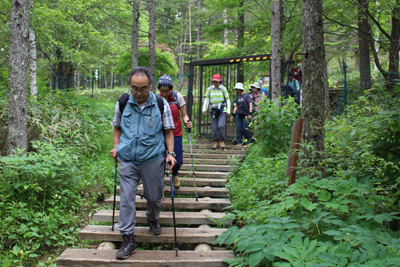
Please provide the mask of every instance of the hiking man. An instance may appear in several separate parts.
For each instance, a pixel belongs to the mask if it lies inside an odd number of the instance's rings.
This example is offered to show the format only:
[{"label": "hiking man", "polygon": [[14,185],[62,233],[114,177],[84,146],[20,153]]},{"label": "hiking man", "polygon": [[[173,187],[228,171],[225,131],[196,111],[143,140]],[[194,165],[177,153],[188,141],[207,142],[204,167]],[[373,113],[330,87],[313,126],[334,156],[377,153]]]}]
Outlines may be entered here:
[{"label": "hiking man", "polygon": [[[118,158],[120,165],[119,175],[120,179],[120,215],[118,228],[123,238],[121,246],[116,255],[116,259],[125,259],[137,251],[134,235],[134,229],[136,221],[136,208],[135,204],[136,190],[140,180],[142,180],[144,189],[144,196],[147,201],[147,221],[152,235],[161,235],[161,227],[158,221],[161,208],[161,202],[164,186],[164,167],[166,162],[171,161],[170,169],[177,163],[174,157],[174,138],[173,134],[174,124],[168,102],[162,99],[163,109],[159,108],[156,95],[150,91],[152,76],[148,68],[142,67],[137,67],[130,72],[129,79],[131,94],[122,115],[119,108],[119,102],[117,102],[113,124],[113,133],[114,147],[110,152],[111,158]],[[165,158],[165,147],[169,152]]]},{"label": "hiking man", "polygon": [[173,91],[173,81],[170,76],[166,74],[159,78],[158,84],[158,88],[160,92],[160,96],[164,98],[169,103],[174,123],[175,129],[173,130],[174,138],[174,146],[175,158],[177,162],[172,171],[173,185],[175,189],[179,189],[180,185],[179,176],[178,178],[180,168],[183,164],[183,154],[182,139],[183,131],[182,133],[181,115],[183,122],[187,128],[192,128],[192,124],[189,120],[189,118],[186,112],[186,103],[183,97],[179,92]]},{"label": "hiking man", "polygon": [[296,65],[294,61],[291,61],[290,66],[290,72],[293,73],[293,78],[298,81],[301,86],[302,80],[302,70],[298,67]]},{"label": "hiking man", "polygon": [[[242,83],[236,83],[235,88],[237,94],[236,98],[234,102],[234,106],[233,115],[235,115],[236,119],[237,142],[237,146],[242,146],[242,130],[243,130],[248,143],[251,143],[251,134],[248,128],[246,119],[251,120],[252,116],[252,100],[249,94],[244,91],[244,87]],[[232,123],[235,116],[231,116],[230,121]]]},{"label": "hiking man", "polygon": [[221,83],[221,75],[215,74],[212,78],[213,85],[208,88],[205,95],[205,99],[202,111],[205,116],[207,109],[210,110],[213,141],[212,149],[214,150],[218,148],[224,149],[226,148],[225,143],[225,131],[226,119],[230,112],[230,104],[229,95],[227,90]]}]

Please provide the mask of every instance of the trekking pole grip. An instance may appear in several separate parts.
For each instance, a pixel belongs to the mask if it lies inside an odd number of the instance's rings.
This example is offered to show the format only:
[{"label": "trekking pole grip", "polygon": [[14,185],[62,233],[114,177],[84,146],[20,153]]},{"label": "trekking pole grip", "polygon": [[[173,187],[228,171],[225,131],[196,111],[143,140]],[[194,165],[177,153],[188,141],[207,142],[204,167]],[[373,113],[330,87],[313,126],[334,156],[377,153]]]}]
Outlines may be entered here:
[{"label": "trekking pole grip", "polygon": [[[191,134],[191,128],[187,128],[189,134],[190,132]],[[190,120],[187,120],[187,122],[190,122]]]},{"label": "trekking pole grip", "polygon": [[119,159],[115,158],[115,167],[118,167],[118,160]]}]

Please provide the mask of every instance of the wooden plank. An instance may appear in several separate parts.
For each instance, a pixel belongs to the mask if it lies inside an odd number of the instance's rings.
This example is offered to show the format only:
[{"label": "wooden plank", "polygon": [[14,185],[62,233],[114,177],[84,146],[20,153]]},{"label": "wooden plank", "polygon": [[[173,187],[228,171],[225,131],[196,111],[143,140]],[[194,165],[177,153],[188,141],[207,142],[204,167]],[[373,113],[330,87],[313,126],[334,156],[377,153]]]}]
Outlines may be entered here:
[{"label": "wooden plank", "polygon": [[[233,167],[228,165],[207,165],[195,164],[194,166],[196,171],[215,171],[226,172],[233,171]],[[190,164],[183,164],[180,169],[183,170],[192,170],[192,165]]]},{"label": "wooden plank", "polygon": [[[202,154],[206,153],[215,154],[234,155],[243,155],[247,154],[247,150],[224,150],[216,149],[218,150],[204,149],[193,149],[193,153],[202,153]],[[183,149],[184,153],[190,153],[190,148],[185,148]]]},{"label": "wooden plank", "polygon": [[[200,178],[196,177],[196,186],[199,187],[207,186],[216,187],[225,187],[227,182],[227,179],[218,179]],[[183,178],[179,177],[179,178],[181,182],[181,186],[194,186],[194,178]],[[170,185],[170,179],[169,177],[165,177],[165,181],[166,185]]]},{"label": "wooden plank", "polygon": [[[195,157],[193,159],[194,165],[198,164],[205,165],[235,165],[241,160],[237,158],[227,159],[203,159]],[[191,166],[192,162],[190,157],[188,158],[183,158],[183,163]]]},{"label": "wooden plank", "polygon": [[[196,177],[207,178],[216,178],[214,179],[222,178],[226,178],[228,174],[227,172],[216,172],[218,171],[212,172],[200,171],[196,170],[195,173],[196,179],[198,178]],[[193,173],[192,170],[188,171],[184,170],[180,170],[179,173],[179,177],[193,177]]]},{"label": "wooden plank", "polygon": [[[189,209],[198,210],[205,209],[216,210],[220,210],[228,207],[232,204],[228,198],[209,198],[211,199],[198,198],[197,202],[195,198],[174,198],[174,205],[175,209],[184,209],[188,210]],[[137,209],[147,209],[146,205],[147,201],[145,198],[141,199],[140,196],[136,196],[136,201],[135,201]],[[171,197],[163,199],[161,204],[163,209],[172,209]],[[113,207],[113,196],[112,196],[106,200],[106,205]],[[119,209],[120,199],[118,195],[116,198],[116,204]]]},{"label": "wooden plank", "polygon": [[[193,144],[192,147],[192,149],[210,149],[212,148],[212,144]],[[248,147],[244,146],[228,145],[226,145],[226,150],[243,150],[247,151]],[[183,149],[188,149],[190,153],[190,145],[186,144],[183,144]]]},{"label": "wooden plank", "polygon": [[159,250],[156,251],[140,250],[133,254],[127,259],[123,260],[116,260],[116,250],[101,250],[79,249],[67,249],[57,258],[57,267],[111,267],[128,267],[132,266],[139,267],[211,267],[225,267],[229,265],[222,263],[222,260],[235,258],[234,252],[230,250],[220,251],[204,251],[204,252],[180,250],[177,258],[175,251]]},{"label": "wooden plank", "polygon": [[[200,225],[204,224],[211,225],[217,225],[217,223],[212,220],[208,219],[206,216],[213,218],[215,220],[221,220],[226,214],[222,212],[198,213],[200,212],[175,212],[176,222],[179,225]],[[112,210],[99,210],[93,217],[93,221],[112,222]],[[172,212],[160,212],[159,223],[161,224],[173,224],[173,216]],[[136,211],[136,224],[143,224],[147,225],[146,211]],[[115,210],[115,222],[119,222],[119,210]],[[228,219],[222,222],[227,225],[231,225],[232,221]]]},{"label": "wooden plank", "polygon": [[[177,243],[198,244],[203,243],[210,244],[214,243],[215,239],[229,229],[215,228],[176,228]],[[92,225],[88,225],[80,231],[78,235],[78,239],[83,240],[94,240],[116,242],[123,242],[122,237],[117,227],[114,227],[114,231],[111,231],[111,226]],[[135,238],[136,242],[159,243],[174,243],[174,227],[162,227],[162,233],[157,236],[151,234],[149,228],[150,227],[135,227]]]},{"label": "wooden plank", "polygon": [[[244,155],[242,154],[235,155],[227,154],[209,154],[211,153],[204,154],[198,153],[194,153],[194,158],[196,159],[200,158],[205,159],[231,159],[234,157],[235,159],[239,159],[239,160],[244,158]],[[191,158],[190,149],[189,152],[183,153],[183,158]]]},{"label": "wooden plank", "polygon": [[[205,196],[210,197],[227,197],[228,195],[228,189],[224,188],[210,188],[198,187],[196,188],[198,196],[203,197]],[[174,189],[174,196],[182,195],[187,196],[194,196],[195,194],[195,188],[193,187],[181,187],[178,189]],[[171,190],[170,186],[166,186],[168,187],[165,187],[164,192],[167,196],[171,194]],[[137,187],[137,189],[136,194],[140,194],[143,193],[143,186],[141,185]],[[120,193],[119,186],[117,189],[117,194],[119,194]]]}]

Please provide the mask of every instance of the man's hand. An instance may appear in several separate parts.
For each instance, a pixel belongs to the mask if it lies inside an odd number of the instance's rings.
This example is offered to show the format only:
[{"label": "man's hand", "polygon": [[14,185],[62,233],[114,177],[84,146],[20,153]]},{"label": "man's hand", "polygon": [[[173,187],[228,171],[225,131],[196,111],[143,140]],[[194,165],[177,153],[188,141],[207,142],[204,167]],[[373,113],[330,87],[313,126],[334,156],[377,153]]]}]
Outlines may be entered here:
[{"label": "man's hand", "polygon": [[185,123],[186,127],[188,128],[192,128],[192,123],[193,122],[189,121]]},{"label": "man's hand", "polygon": [[248,115],[248,120],[251,120],[252,119],[252,115]]},{"label": "man's hand", "polygon": [[229,116],[231,114],[227,112],[226,115]]},{"label": "man's hand", "polygon": [[169,161],[171,162],[171,165],[169,165],[170,170],[172,173],[172,168],[176,165],[177,161],[176,160],[172,155],[168,154],[167,153],[166,161],[168,165]]},{"label": "man's hand", "polygon": [[206,115],[206,111],[201,112],[204,114],[202,115]]},{"label": "man's hand", "polygon": [[231,124],[232,123],[234,118],[233,119],[233,115],[230,119]]},{"label": "man's hand", "polygon": [[113,148],[110,152],[110,156],[113,158],[117,158],[117,152],[116,148]]}]

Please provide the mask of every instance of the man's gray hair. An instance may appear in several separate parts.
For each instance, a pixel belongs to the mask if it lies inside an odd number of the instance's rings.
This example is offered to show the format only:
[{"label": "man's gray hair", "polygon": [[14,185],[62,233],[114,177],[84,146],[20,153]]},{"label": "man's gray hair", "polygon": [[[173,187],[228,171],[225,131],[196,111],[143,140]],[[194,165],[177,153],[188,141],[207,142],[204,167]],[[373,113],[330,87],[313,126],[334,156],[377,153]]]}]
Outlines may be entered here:
[{"label": "man's gray hair", "polygon": [[151,73],[149,69],[145,67],[134,67],[136,68],[132,69],[129,75],[129,77],[128,82],[130,86],[130,82],[133,75],[141,73],[146,75],[151,85],[153,81],[153,78]]}]

